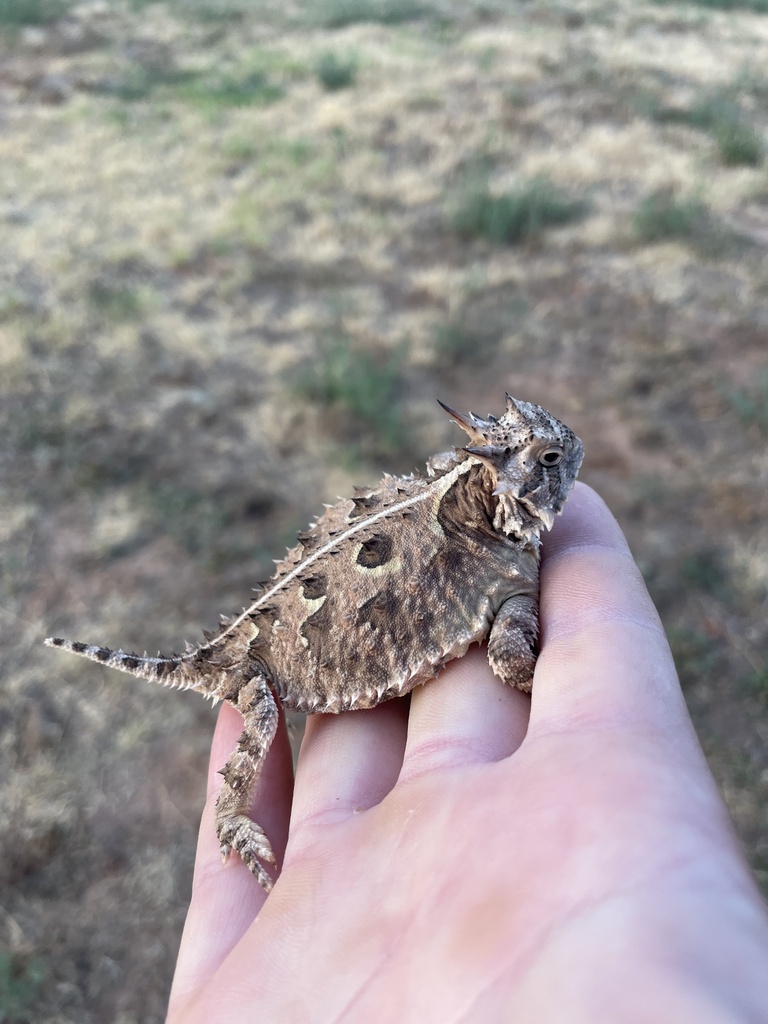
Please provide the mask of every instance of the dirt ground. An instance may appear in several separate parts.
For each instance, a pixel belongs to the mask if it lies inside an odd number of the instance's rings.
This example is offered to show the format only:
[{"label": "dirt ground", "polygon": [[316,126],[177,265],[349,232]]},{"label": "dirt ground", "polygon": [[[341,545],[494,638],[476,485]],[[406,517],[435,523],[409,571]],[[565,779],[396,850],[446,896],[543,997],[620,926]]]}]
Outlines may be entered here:
[{"label": "dirt ground", "polygon": [[171,694],[41,647],[50,634],[131,649],[176,649],[249,601],[249,591],[325,502],[388,471],[408,471],[458,439],[434,399],[482,413],[502,411],[503,391],[546,405],[585,440],[584,478],[606,497],[626,532],[665,622],[695,725],[757,877],[768,890],[768,527],[765,519],[768,419],[768,18],[759,5],[623,1],[316,0],[309,5],[210,0],[0,1],[0,896],[0,1022],[161,1022],[185,911],[214,714],[195,694]]}]

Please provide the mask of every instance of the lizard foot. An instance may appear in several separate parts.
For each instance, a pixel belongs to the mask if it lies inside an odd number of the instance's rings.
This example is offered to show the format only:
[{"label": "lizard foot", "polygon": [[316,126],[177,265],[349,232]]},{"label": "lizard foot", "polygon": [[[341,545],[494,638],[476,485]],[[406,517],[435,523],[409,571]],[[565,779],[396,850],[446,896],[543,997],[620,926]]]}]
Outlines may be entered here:
[{"label": "lizard foot", "polygon": [[264,861],[270,864],[276,864],[275,855],[263,830],[246,815],[236,814],[221,820],[218,829],[218,837],[221,843],[220,850],[223,864],[227,862],[231,851],[235,850],[266,892],[271,892],[273,882],[260,862]]}]

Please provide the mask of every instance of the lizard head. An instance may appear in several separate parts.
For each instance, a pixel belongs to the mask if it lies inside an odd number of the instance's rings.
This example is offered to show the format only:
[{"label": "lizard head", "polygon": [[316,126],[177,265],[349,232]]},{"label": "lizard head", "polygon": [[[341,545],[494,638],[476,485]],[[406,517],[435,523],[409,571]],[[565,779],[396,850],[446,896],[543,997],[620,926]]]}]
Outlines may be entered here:
[{"label": "lizard head", "polygon": [[506,394],[506,409],[500,419],[490,415],[484,420],[470,412],[466,417],[439,403],[470,437],[470,444],[461,450],[481,462],[490,470],[494,486],[493,494],[499,498],[497,517],[504,532],[522,535],[538,534],[543,526],[551,530],[556,515],[560,513],[577,476],[584,454],[582,442],[568,427],[538,405],[517,400]]}]

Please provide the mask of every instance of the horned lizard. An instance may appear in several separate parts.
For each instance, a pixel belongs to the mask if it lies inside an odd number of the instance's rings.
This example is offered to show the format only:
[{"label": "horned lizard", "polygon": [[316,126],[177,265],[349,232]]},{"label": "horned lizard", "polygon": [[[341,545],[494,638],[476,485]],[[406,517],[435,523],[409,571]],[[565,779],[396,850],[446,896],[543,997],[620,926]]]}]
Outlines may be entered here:
[{"label": "horned lizard", "polygon": [[328,508],[286,555],[251,605],[182,655],[150,657],[51,637],[45,642],[142,678],[231,702],[243,716],[244,731],[221,773],[225,780],[216,805],[216,829],[224,862],[234,848],[267,892],[274,883],[262,864],[276,861],[265,832],[249,816],[251,797],[278,724],[278,705],[308,713],[336,713],[375,706],[432,679],[448,661],[464,654],[470,645],[488,638],[488,663],[501,680],[529,692],[537,653],[540,531],[551,528],[575,480],[583,458],[583,445],[570,429],[539,406],[507,397],[502,417],[462,415],[439,403],[469,436],[470,445],[431,457],[425,475],[385,476],[377,488],[357,488],[353,497]]}]

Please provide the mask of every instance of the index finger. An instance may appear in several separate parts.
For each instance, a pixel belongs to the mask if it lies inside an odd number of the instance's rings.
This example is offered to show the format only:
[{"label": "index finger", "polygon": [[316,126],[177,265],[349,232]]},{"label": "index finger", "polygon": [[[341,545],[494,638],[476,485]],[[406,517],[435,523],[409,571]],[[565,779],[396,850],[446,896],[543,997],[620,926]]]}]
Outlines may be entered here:
[{"label": "index finger", "polygon": [[602,500],[586,485],[577,485],[556,528],[545,541],[541,573],[541,649],[534,678],[530,730],[568,728],[581,724],[640,727],[693,733],[661,622],[618,524]]}]

